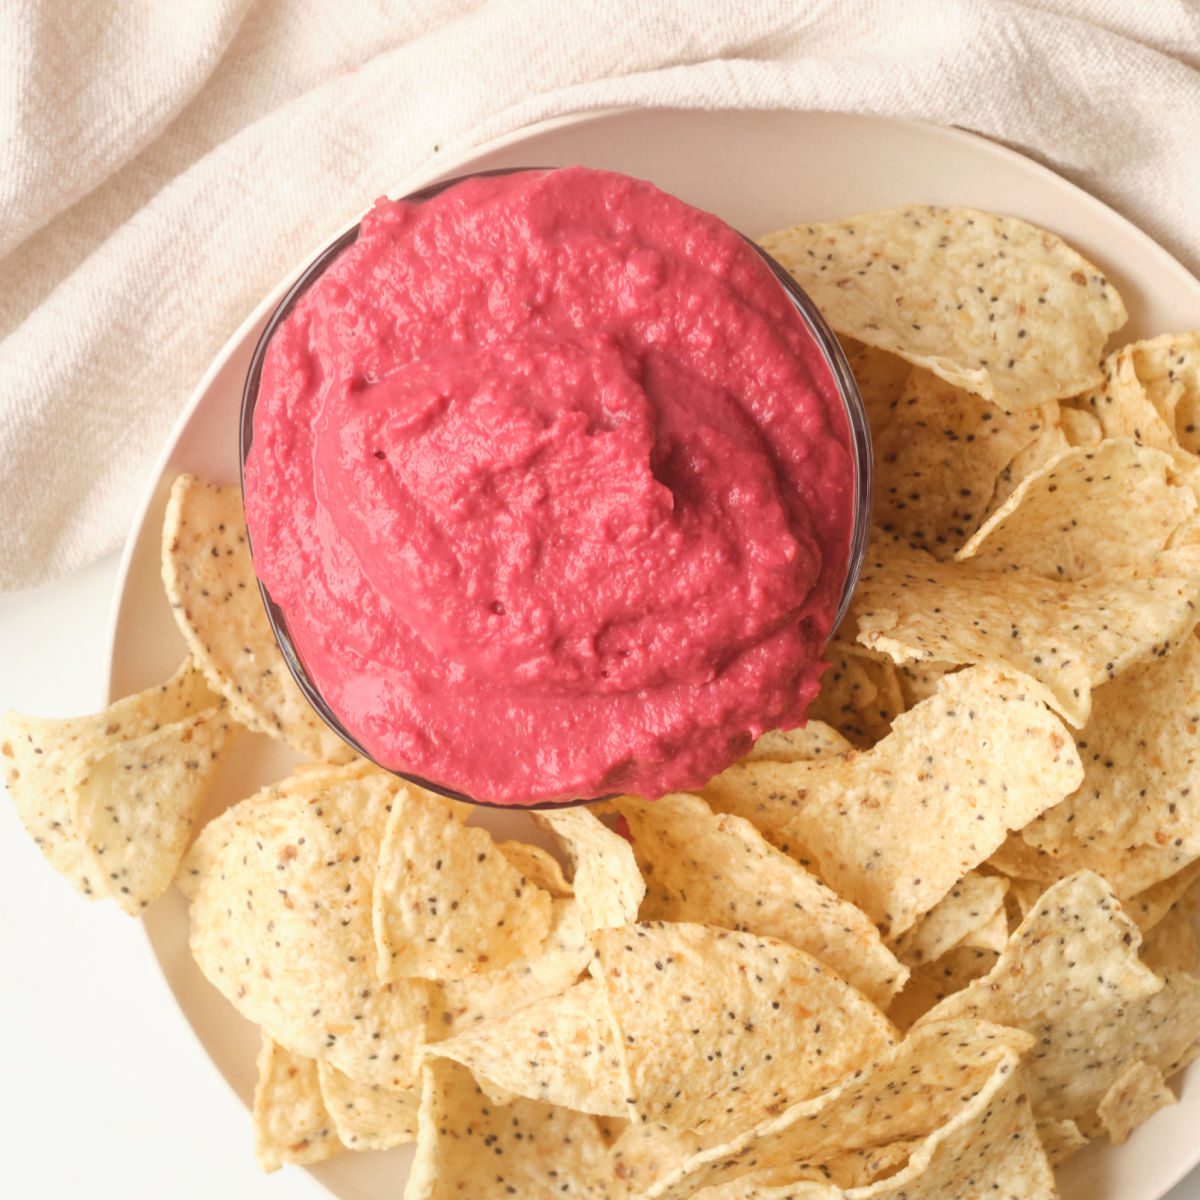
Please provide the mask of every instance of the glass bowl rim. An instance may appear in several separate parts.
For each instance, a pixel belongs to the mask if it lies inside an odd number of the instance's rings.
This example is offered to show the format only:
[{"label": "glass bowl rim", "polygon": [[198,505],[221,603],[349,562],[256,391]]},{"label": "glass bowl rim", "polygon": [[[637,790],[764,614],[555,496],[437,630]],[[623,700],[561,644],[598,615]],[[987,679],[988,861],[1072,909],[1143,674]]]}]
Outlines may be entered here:
[{"label": "glass bowl rim", "polygon": [[[831,639],[846,613],[864,565],[870,530],[873,464],[870,431],[865,408],[845,352],[814,302],[783,266],[753,240],[740,235],[753,248],[773,274],[805,324],[832,376],[846,416],[855,471],[854,515],[844,585],[830,635]],[[273,636],[292,677],[315,712],[356,754],[393,776],[450,799],[479,807],[515,811],[533,811],[575,807],[612,800],[618,794],[523,804],[505,804],[480,799],[414,773],[389,767],[377,761],[343,724],[305,670],[283,615],[255,570],[256,581]],[[239,425],[239,484],[245,501],[245,466],[253,441],[253,423],[264,361],[272,337],[300,299],[344,249],[356,241],[361,228],[361,219],[327,245],[299,274],[269,316],[255,346],[243,387]],[[406,203],[422,203],[465,180],[556,169],[538,166],[520,166],[470,172],[444,179],[398,198]],[[247,541],[253,562],[253,543],[247,528]]]}]

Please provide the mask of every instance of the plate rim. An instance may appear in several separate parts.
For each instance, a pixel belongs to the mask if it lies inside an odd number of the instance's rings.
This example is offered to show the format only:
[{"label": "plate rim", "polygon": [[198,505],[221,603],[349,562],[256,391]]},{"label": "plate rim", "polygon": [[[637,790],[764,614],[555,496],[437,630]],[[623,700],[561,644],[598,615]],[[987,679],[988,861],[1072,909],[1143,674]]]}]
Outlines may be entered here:
[{"label": "plate rim", "polygon": [[[669,105],[624,105],[569,112],[529,124],[424,164],[386,189],[388,194],[401,195],[436,182],[493,153],[564,127],[599,124],[632,114],[686,114],[700,118],[712,114],[743,113],[769,117],[773,112],[878,123],[921,131],[924,136],[951,147],[964,145],[1038,176],[1059,188],[1067,188],[1078,202],[1109,223],[1115,221],[1153,263],[1154,272],[1169,272],[1183,286],[1200,293],[1200,277],[1131,219],[1078,184],[1033,157],[985,135],[958,126],[873,113],[818,109],[773,109],[749,106],[716,109]],[[107,615],[102,704],[112,703],[117,662],[117,634],[135,552],[150,510],[154,507],[167,465],[197,410],[227,362],[321,249],[362,220],[360,214],[327,234],[278,281],[247,314],[210,361],[176,417],[157,456],[143,477],[142,489],[121,548]],[[146,922],[139,922],[155,964],[194,1042],[240,1107],[247,1107],[236,1086],[206,1045],[180,1001]],[[1165,1189],[1157,1194],[1159,1199],[1200,1167],[1200,1146],[1193,1160],[1171,1170]],[[309,1167],[302,1168],[327,1193],[326,1183]]]}]

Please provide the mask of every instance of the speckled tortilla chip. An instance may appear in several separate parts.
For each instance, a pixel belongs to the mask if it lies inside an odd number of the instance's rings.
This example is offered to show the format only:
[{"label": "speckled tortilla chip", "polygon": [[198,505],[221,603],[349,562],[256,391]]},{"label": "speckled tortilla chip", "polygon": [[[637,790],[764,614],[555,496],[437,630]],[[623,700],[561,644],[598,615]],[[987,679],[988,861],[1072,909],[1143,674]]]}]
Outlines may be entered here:
[{"label": "speckled tortilla chip", "polygon": [[997,951],[960,945],[944,953],[936,960],[914,969],[905,987],[888,1008],[887,1015],[901,1030],[907,1030],[918,1020],[948,996],[960,991],[976,979],[983,977],[994,967],[999,955]]},{"label": "speckled tortilla chip", "polygon": [[1051,1120],[1038,1122],[1037,1131],[1048,1159],[1053,1167],[1061,1165],[1087,1144],[1089,1139],[1081,1132],[1075,1122],[1068,1120]]},{"label": "speckled tortilla chip", "polygon": [[907,970],[885,946],[876,928],[862,912],[835,894],[796,861],[772,847],[750,822],[731,814],[714,814],[703,798],[675,793],[650,803],[627,799],[617,802],[632,831],[635,852],[648,888],[642,911],[643,919],[701,923],[778,939],[798,947],[824,963],[878,1006],[885,1007],[907,978]]},{"label": "speckled tortilla chip", "polygon": [[784,830],[806,798],[805,783],[811,765],[842,757],[852,752],[854,747],[834,730],[820,722],[812,721],[801,731],[805,736],[804,742],[793,743],[793,754],[787,758],[760,758],[736,764],[709,781],[701,792],[714,811],[731,813],[749,820],[772,844],[786,851],[790,848]]},{"label": "speckled tortilla chip", "polygon": [[1018,1196],[1025,1200],[1059,1200],[1053,1170],[1039,1138],[1035,1122],[1017,1074],[999,1069],[969,1105],[914,1152],[904,1170],[859,1193],[862,1200],[940,1200],[952,1196]]},{"label": "speckled tortilla chip", "polygon": [[551,926],[544,943],[528,957],[517,960],[500,969],[433,985],[428,1037],[430,1041],[437,1041],[468,1029],[480,1022],[515,1012],[527,1005],[561,993],[574,984],[586,969],[594,955],[577,901],[571,897],[552,901]]},{"label": "speckled tortilla chip", "polygon": [[760,244],[794,274],[836,331],[897,355],[1012,412],[1073,395],[1101,382],[1099,363],[1107,337],[1126,322],[1126,311],[1119,295],[1104,275],[1054,235],[1013,218],[966,209],[915,207],[866,213],[837,222],[799,226],[763,237]]},{"label": "speckled tortilla chip", "polygon": [[933,695],[939,682],[944,676],[960,669],[960,664],[932,661],[916,661],[897,666],[897,671],[905,708],[911,708]]},{"label": "speckled tortilla chip", "polygon": [[1191,1057],[1200,1028],[1200,982],[1183,975],[1157,976],[1138,959],[1139,932],[1120,907],[1109,885],[1094,872],[1080,872],[1048,889],[1010,939],[1010,943],[991,972],[941,1003],[924,1017],[917,1027],[944,1020],[985,1019],[1027,1030],[1038,1038],[1038,1052],[1026,1060],[1023,1074],[1038,1117],[1075,1120],[1087,1135],[1098,1131],[1096,1108],[1109,1088],[1132,1063],[1142,1060],[1169,1076]]},{"label": "speckled tortilla chip", "polygon": [[510,840],[498,843],[498,848],[510,864],[524,876],[527,881],[549,893],[552,898],[564,898],[574,895],[572,886],[565,878],[562,866],[556,858],[541,846],[520,841]]},{"label": "speckled tortilla chip", "polygon": [[1193,915],[1187,906],[1177,906],[1171,910],[1145,934],[1141,952],[1142,961],[1158,974],[1171,972],[1195,972],[1200,955],[1200,943]]},{"label": "speckled tortilla chip", "polygon": [[1012,833],[988,860],[989,867],[1009,876],[1014,882],[1036,885],[1034,900],[1049,885],[1062,879],[1073,872],[1055,870],[1053,859],[1046,853],[1035,849],[1024,841],[1020,833]]},{"label": "speckled tortilla chip", "polygon": [[785,731],[770,731],[761,735],[741,762],[748,763],[763,761],[783,763],[808,760],[847,753],[854,747],[833,728],[820,721],[810,720],[804,727]]},{"label": "speckled tortilla chip", "polygon": [[898,1173],[910,1159],[913,1151],[919,1147],[922,1139],[905,1139],[880,1146],[851,1151],[836,1157],[823,1164],[821,1170],[828,1173],[829,1180],[841,1189],[865,1188],[883,1179]]},{"label": "speckled tortilla chip", "polygon": [[852,643],[833,642],[828,648],[824,657],[831,664],[822,677],[820,691],[810,707],[809,718],[822,722],[835,729],[854,745],[861,748],[869,747],[887,734],[893,720],[905,707],[895,667],[890,659]]},{"label": "speckled tortilla chip", "polygon": [[584,807],[537,812],[533,814],[535,822],[556,837],[573,865],[572,885],[586,929],[590,931],[624,925],[636,919],[646,889],[631,847],[625,839],[610,829]]},{"label": "speckled tortilla chip", "polygon": [[1022,677],[1008,677],[983,667],[945,676],[933,697],[896,719],[891,734],[870,751],[807,767],[806,799],[786,829],[816,859],[821,877],[893,937],[902,934],[944,897],[967,871],[983,862],[1003,841],[1009,829],[1019,828],[1072,791],[1082,776],[1078,756],[1065,726],[1045,708]]},{"label": "speckled tortilla chip", "polygon": [[126,913],[137,916],[169,888],[183,858],[222,753],[234,731],[224,704],[206,709],[140,736],[88,750],[69,767],[65,786],[72,823],[90,861],[93,875]]},{"label": "speckled tortilla chip", "polygon": [[398,790],[379,854],[372,913],[379,979],[456,979],[499,968],[533,953],[543,943],[550,924],[552,898],[509,862],[485,828],[463,825],[463,806],[410,784]]},{"label": "speckled tortilla chip", "polygon": [[[612,1146],[614,1174],[626,1186],[631,1197],[644,1195],[654,1183],[674,1173],[685,1161],[706,1148],[705,1140],[693,1132],[673,1129],[657,1123],[642,1123],[632,1120]],[[710,1200],[707,1195],[701,1200]]]},{"label": "speckled tortilla chip", "polygon": [[184,875],[191,900],[191,951],[204,974],[240,1012],[292,1052],[325,1059],[357,1081],[401,1089],[415,1083],[418,1051],[425,1039],[430,985],[421,979],[382,983],[375,978],[371,907],[376,862],[397,780],[377,774],[348,779],[315,773],[266,790],[237,804],[205,827],[184,862]]},{"label": "speckled tortilla chip", "polygon": [[1068,411],[1060,405],[1058,422],[1046,426],[1031,442],[1018,452],[999,474],[992,497],[989,514],[993,513],[1003,504],[1022,481],[1071,448],[1071,443],[1063,426],[1063,413]]},{"label": "speckled tortilla chip", "polygon": [[1006,945],[1009,934],[1009,924],[1005,905],[1003,901],[989,920],[966,935],[960,944],[963,948],[988,950],[998,954]]},{"label": "speckled tortilla chip", "polygon": [[914,925],[895,942],[893,948],[902,961],[913,966],[933,962],[990,922],[998,913],[1002,913],[1009,882],[1004,877],[969,871]]},{"label": "speckled tortilla chip", "polygon": [[1059,423],[1068,446],[1073,447],[1095,447],[1105,438],[1103,428],[1098,418],[1092,413],[1081,409],[1060,405],[1059,414]]},{"label": "speckled tortilla chip", "polygon": [[425,1064],[416,1155],[403,1200],[461,1200],[485,1196],[518,1197],[522,1200],[625,1200],[625,1189],[614,1176],[608,1150],[591,1116],[520,1098],[503,1107],[492,1104],[466,1069],[449,1059],[431,1059]]},{"label": "speckled tortilla chip", "polygon": [[1052,579],[1078,580],[1140,564],[1168,547],[1180,529],[1196,519],[1198,503],[1193,488],[1181,479],[1170,456],[1125,439],[1108,439],[1096,447],[1071,449],[1030,475],[960,550],[957,558],[997,570],[1026,571]]},{"label": "speckled tortilla chip", "polygon": [[269,626],[254,573],[245,526],[240,488],[214,485],[185,474],[175,479],[164,520],[162,569],[165,588],[178,625],[195,660],[214,688],[227,699],[233,716],[246,727],[282,739],[306,757],[326,761],[344,761],[352,756],[348,747],[316,714],[291,676]]},{"label": "speckled tortilla chip", "polygon": [[1072,403],[1097,418],[1107,437],[1129,437],[1173,455],[1200,453],[1200,332],[1161,335],[1161,337],[1124,346],[1103,361],[1103,383]]},{"label": "speckled tortilla chip", "polygon": [[[1020,1056],[1033,1042],[1026,1034],[980,1022],[955,1022],[924,1030],[868,1060],[823,1094],[791,1106],[723,1144],[702,1148],[645,1192],[653,1200],[683,1200],[699,1189],[725,1184],[753,1172],[799,1164],[820,1165],[848,1153],[898,1141],[944,1135],[964,1113],[976,1113],[976,1101],[982,1096],[980,1107],[1012,1078]],[[930,1143],[924,1142],[910,1160],[930,1161]]]},{"label": "speckled tortilla chip", "polygon": [[1199,558],[1193,546],[1161,553],[1148,568],[1108,573],[1073,583],[986,570],[971,562],[939,563],[923,552],[894,544],[873,546],[850,611],[858,626],[858,640],[904,662],[928,660],[989,664],[1030,675],[1042,697],[1076,726],[1083,726],[1090,712],[1092,688],[1112,679],[1137,662],[1164,652],[1192,629],[1200,612]]},{"label": "speckled tortilla chip", "polygon": [[866,344],[849,336],[840,336],[839,340],[846,355],[863,401],[873,435],[880,429],[899,399],[912,370],[911,364],[899,356]]},{"label": "speckled tortilla chip", "polygon": [[1200,331],[1154,339],[1135,348],[1135,369],[1153,404],[1165,419],[1170,418],[1177,440],[1184,451],[1192,455],[1200,455]]},{"label": "speckled tortilla chip", "polygon": [[55,869],[85,896],[107,896],[108,890],[75,826],[66,782],[76,763],[86,754],[112,747],[152,732],[160,726],[180,721],[218,704],[203,677],[188,658],[168,682],[120,700],[96,715],[64,719],[32,718],[9,709],[0,720],[0,759],[7,786],[22,824]]},{"label": "speckled tortilla chip", "polygon": [[1123,902],[1127,912],[1136,922],[1144,934],[1165,917],[1177,902],[1187,895],[1200,876],[1200,858],[1182,870]]},{"label": "speckled tortilla chip", "polygon": [[1085,771],[1080,788],[1062,804],[1045,813],[1021,832],[1024,842],[1051,855],[1062,874],[1088,866],[1103,873],[1120,895],[1132,895],[1172,876],[1200,855],[1200,639],[1188,636],[1168,655],[1134,667],[1095,692],[1090,722],[1075,736]]},{"label": "speckled tortilla chip", "polygon": [[914,370],[890,413],[873,434],[874,468],[874,512],[883,529],[940,558],[950,558],[980,526],[990,511],[1000,475],[1041,433],[1058,426],[1058,405],[1049,404],[1024,412],[1008,414],[991,402],[955,386],[924,370]]},{"label": "speckled tortilla chip", "polygon": [[474,1076],[514,1095],[601,1116],[624,1117],[627,1113],[621,1053],[603,985],[596,979],[586,979],[558,995],[486,1021],[429,1049],[430,1054],[453,1059],[472,1071]]},{"label": "speckled tortilla chip", "polygon": [[1133,1130],[1161,1109],[1176,1103],[1176,1098],[1166,1086],[1160,1071],[1144,1062],[1139,1061],[1130,1065],[1113,1083],[1100,1102],[1097,1113],[1106,1134],[1114,1145],[1123,1144]]},{"label": "speckled tortilla chip", "polygon": [[312,1059],[293,1054],[264,1034],[257,1062],[258,1075],[253,1100],[253,1117],[256,1160],[263,1171],[272,1172],[287,1164],[308,1165],[326,1160],[340,1152],[343,1146],[323,1098],[318,1076],[318,1063]]},{"label": "speckled tortilla chip", "polygon": [[810,956],[782,942],[695,924],[647,923],[595,933],[599,972],[607,989],[624,1056],[626,1095],[639,1119],[716,1137],[732,1134],[790,1103],[817,1093],[891,1044],[894,1028],[872,1004]]},{"label": "speckled tortilla chip", "polygon": [[388,1149],[416,1140],[420,1092],[416,1085],[400,1091],[375,1085],[358,1083],[325,1061],[318,1063],[321,1094],[328,1113],[334,1124],[338,1139],[349,1149],[359,1151]]}]

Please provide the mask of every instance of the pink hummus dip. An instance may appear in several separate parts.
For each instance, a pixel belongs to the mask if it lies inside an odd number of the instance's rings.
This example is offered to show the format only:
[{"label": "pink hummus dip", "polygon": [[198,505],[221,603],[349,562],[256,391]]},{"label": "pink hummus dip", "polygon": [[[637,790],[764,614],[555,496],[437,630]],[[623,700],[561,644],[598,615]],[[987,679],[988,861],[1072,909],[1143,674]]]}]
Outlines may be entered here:
[{"label": "pink hummus dip", "polygon": [[573,167],[467,180],[422,204],[382,201],[364,218],[358,239],[335,259],[274,334],[265,359],[245,476],[246,511],[257,572],[284,616],[307,673],[346,728],[379,763],[492,802],[514,805],[627,791],[649,797],[698,786],[745,751],[762,730],[799,724],[814,693],[847,567],[855,484],[848,425],[833,378],[813,338],[757,252],[725,224],[640,180]]}]

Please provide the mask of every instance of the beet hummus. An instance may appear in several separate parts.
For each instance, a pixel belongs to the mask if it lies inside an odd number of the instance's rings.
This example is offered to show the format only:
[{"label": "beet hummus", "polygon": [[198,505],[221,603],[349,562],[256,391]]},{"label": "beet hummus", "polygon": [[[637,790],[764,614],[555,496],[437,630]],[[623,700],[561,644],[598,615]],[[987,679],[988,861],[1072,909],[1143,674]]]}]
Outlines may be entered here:
[{"label": "beet hummus", "polygon": [[495,803],[518,804],[623,791],[652,797],[701,785],[766,729],[800,723],[820,681],[820,657],[846,576],[856,486],[849,427],[836,383],[812,335],[758,253],[727,225],[640,180],[573,167],[468,179],[422,203],[382,201],[275,332],[265,357],[243,482],[256,570],[283,614],[307,674],[346,728],[378,762]]}]

